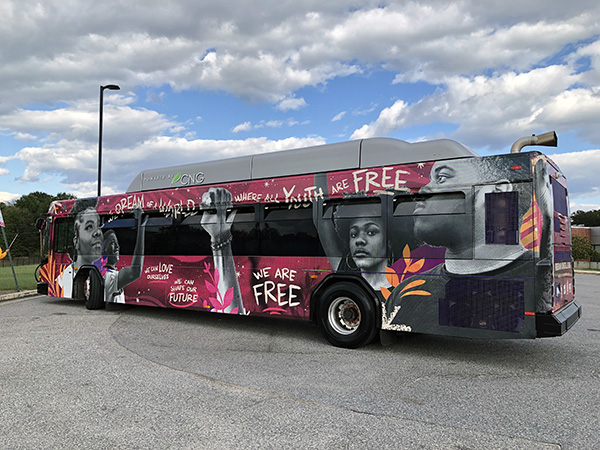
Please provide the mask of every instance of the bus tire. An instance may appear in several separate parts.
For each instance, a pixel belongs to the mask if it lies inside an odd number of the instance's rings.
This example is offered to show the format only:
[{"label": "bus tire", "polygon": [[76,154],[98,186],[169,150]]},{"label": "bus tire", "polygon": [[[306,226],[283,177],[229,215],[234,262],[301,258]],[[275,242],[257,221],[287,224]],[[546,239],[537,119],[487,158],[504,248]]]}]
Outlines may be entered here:
[{"label": "bus tire", "polygon": [[98,271],[91,269],[88,273],[85,283],[84,290],[84,297],[85,305],[88,310],[93,310],[105,308],[103,283],[101,277]]},{"label": "bus tire", "polygon": [[317,312],[317,321],[324,336],[334,346],[346,348],[356,348],[368,344],[374,337],[376,333],[375,307],[373,301],[363,289],[354,283],[346,282],[338,282],[326,288],[320,296]]}]

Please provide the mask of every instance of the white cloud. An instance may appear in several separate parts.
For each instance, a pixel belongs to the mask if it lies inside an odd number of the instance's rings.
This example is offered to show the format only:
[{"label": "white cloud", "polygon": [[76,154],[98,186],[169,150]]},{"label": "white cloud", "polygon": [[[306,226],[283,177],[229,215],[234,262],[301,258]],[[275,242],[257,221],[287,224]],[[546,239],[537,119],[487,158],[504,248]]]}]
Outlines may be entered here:
[{"label": "white cloud", "polygon": [[283,126],[284,122],[280,120],[270,120],[265,123],[265,127],[266,126],[270,128],[280,128]]},{"label": "white cloud", "polygon": [[37,140],[36,136],[32,135],[34,134],[26,133],[15,133],[14,135],[15,139],[22,141],[33,141]]},{"label": "white cloud", "polygon": [[241,123],[234,127],[232,131],[233,133],[237,133],[245,131],[248,131],[252,129],[252,125],[251,122],[247,121],[242,123]]},{"label": "white cloud", "polygon": [[290,97],[292,98],[287,98],[282,100],[278,103],[277,108],[281,111],[297,110],[307,106],[306,101],[302,98],[296,98]]},{"label": "white cloud", "polygon": [[600,149],[566,153],[554,154],[549,155],[551,159],[555,161],[566,176],[568,184],[570,201],[579,204],[596,204],[600,202],[600,177],[597,176],[600,171]]},{"label": "white cloud", "polygon": [[5,0],[2,7],[4,21],[0,31],[0,39],[3,43],[3,64],[0,70],[0,81],[5,89],[2,108],[6,109],[25,104],[73,100],[91,97],[92,88],[110,81],[125,86],[170,84],[174,90],[193,89],[223,90],[252,101],[283,102],[280,107],[302,107],[302,99],[293,99],[292,94],[302,87],[323,85],[333,78],[361,72],[373,65],[383,64],[387,69],[402,72],[399,79],[435,81],[444,77],[497,67],[526,71],[571,43],[588,39],[600,33],[599,8],[596,2],[576,1],[547,8],[544,1],[516,2],[486,2],[485,7],[476,0],[456,2],[436,1],[382,4],[376,1],[330,1],[302,0],[291,2],[262,1],[261,7],[229,0],[213,5],[185,0],[173,0],[164,5],[159,3],[104,1],[101,8],[92,0],[49,0],[42,3]]},{"label": "white cloud", "polygon": [[457,125],[457,131],[450,136],[475,148],[503,149],[523,135],[547,131],[554,129],[558,132],[571,128],[575,122],[583,124],[577,114],[571,120],[570,113],[572,108],[584,109],[590,123],[587,133],[596,133],[592,117],[600,111],[600,105],[594,88],[584,88],[569,90],[581,80],[581,75],[576,74],[569,65],[555,65],[520,73],[511,72],[489,76],[480,75],[470,77],[458,76],[445,78],[443,88],[411,105],[400,99],[392,105],[383,109],[375,121],[356,130],[352,135],[353,139],[376,136],[385,136],[400,129],[437,122]]},{"label": "white cloud", "polygon": [[[251,138],[244,140],[188,140],[182,137],[157,136],[130,148],[114,149],[104,149],[103,156],[102,194],[123,192],[136,175],[142,170],[239,156],[326,144],[322,137],[291,138],[276,140],[270,140],[266,138]],[[54,148],[27,148],[20,151],[19,156],[27,168],[23,178],[32,180],[40,177],[42,173],[51,173],[62,178],[67,191],[79,196],[91,196],[97,194],[97,149],[78,152],[76,143],[71,143],[68,147]]]},{"label": "white cloud", "polygon": [[[29,134],[36,133],[43,136],[37,138],[47,144],[62,139],[77,141],[83,141],[97,144],[98,138],[98,125],[99,117],[97,100],[75,102],[64,107],[51,110],[37,110],[17,109],[9,114],[0,115],[0,129],[9,129],[16,133]],[[114,139],[118,138],[118,146],[129,146],[146,139],[149,135],[160,134],[177,128],[179,124],[152,110],[127,106],[131,101],[131,97],[114,95],[106,96],[103,114],[103,140],[104,146],[109,146],[115,143]]]},{"label": "white cloud", "polygon": [[589,142],[600,142],[600,130],[598,126],[598,117],[600,117],[600,89],[597,87],[594,88],[577,88],[563,91],[554,97],[549,99],[548,103],[539,115],[538,120],[542,122],[547,123],[549,127],[560,129],[575,129],[581,138]]},{"label": "white cloud", "polygon": [[570,209],[571,213],[574,213],[578,211],[589,211],[596,210],[600,209],[600,197],[598,203],[576,203],[571,201],[570,204]]},{"label": "white cloud", "polygon": [[330,120],[333,122],[340,121],[347,113],[347,111],[342,111],[336,115]]},{"label": "white cloud", "polygon": [[7,203],[13,202],[13,201],[17,200],[20,196],[21,195],[7,192],[0,192],[0,202]]},{"label": "white cloud", "polygon": [[405,121],[407,106],[403,100],[398,100],[390,107],[384,109],[380,114],[378,119],[371,124],[363,126],[352,134],[351,139],[359,139],[380,136],[385,136],[396,129],[402,127]]},{"label": "white cloud", "polygon": [[275,129],[281,128],[285,125],[290,127],[300,124],[292,118],[287,120],[270,120],[266,121],[264,120],[259,123],[253,125],[250,121],[247,121],[239,124],[233,128],[232,132],[235,133],[243,132],[265,128],[265,127]]}]

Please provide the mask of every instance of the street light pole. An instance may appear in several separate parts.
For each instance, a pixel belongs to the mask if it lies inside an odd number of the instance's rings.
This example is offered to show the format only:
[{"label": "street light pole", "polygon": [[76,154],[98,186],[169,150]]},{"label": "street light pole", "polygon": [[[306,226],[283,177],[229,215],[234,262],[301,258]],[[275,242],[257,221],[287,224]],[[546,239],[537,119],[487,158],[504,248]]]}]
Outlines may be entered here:
[{"label": "street light pole", "polygon": [[98,197],[102,196],[101,195],[101,177],[102,155],[102,145],[103,123],[103,93],[105,89],[112,90],[120,90],[120,86],[112,84],[110,85],[100,86],[100,95],[99,118],[99,134],[98,157],[98,184],[97,188],[98,192]]}]

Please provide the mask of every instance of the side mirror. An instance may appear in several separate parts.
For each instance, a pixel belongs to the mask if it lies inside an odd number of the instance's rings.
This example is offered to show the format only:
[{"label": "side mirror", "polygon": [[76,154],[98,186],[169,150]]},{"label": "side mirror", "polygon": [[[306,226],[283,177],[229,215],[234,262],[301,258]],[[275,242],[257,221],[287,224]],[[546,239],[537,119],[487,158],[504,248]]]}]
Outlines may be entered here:
[{"label": "side mirror", "polygon": [[41,218],[38,218],[35,224],[37,229],[41,231],[45,229],[46,223],[45,219]]}]

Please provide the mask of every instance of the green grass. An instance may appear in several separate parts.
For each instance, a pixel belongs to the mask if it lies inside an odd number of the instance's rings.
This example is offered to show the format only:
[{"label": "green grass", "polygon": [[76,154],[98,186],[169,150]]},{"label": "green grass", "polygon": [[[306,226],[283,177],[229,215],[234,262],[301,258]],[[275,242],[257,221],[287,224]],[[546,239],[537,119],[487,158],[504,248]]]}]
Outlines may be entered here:
[{"label": "green grass", "polygon": [[[16,274],[20,290],[35,290],[37,283],[34,277],[34,272],[37,265],[27,265],[25,266],[15,266],[15,274]],[[14,277],[10,265],[5,267],[0,267],[0,290],[16,290]]]}]

